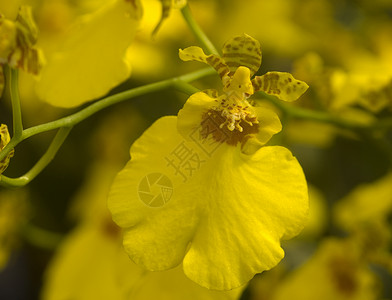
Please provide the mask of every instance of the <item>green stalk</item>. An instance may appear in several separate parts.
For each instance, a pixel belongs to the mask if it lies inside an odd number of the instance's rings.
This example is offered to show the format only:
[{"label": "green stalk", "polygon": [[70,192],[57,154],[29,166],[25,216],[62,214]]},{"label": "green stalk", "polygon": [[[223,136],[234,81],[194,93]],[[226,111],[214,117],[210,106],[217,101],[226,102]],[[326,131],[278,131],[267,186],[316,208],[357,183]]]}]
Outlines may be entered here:
[{"label": "green stalk", "polygon": [[262,99],[267,100],[273,104],[278,108],[285,114],[290,117],[299,119],[308,120],[334,125],[340,128],[354,130],[368,130],[385,129],[392,128],[392,119],[390,118],[382,119],[377,121],[372,124],[367,124],[354,122],[337,117],[330,113],[323,111],[316,111],[308,109],[290,105],[283,101],[273,96],[268,95],[262,92],[257,92],[262,95]]},{"label": "green stalk", "polygon": [[[22,141],[37,134],[60,128],[57,134],[53,140],[47,151],[40,159],[33,168],[24,175],[17,178],[10,178],[0,174],[0,185],[10,187],[20,187],[26,185],[38,175],[52,160],[66,138],[72,127],[101,110],[117,103],[128,100],[132,98],[150,93],[160,91],[171,87],[188,95],[198,92],[200,90],[187,83],[209,75],[215,74],[215,70],[211,68],[205,68],[198,71],[139,87],[110,96],[94,103],[76,113],[57,120],[32,127],[24,130],[21,126],[20,110],[19,101],[15,101],[15,115],[17,122],[18,134],[14,135],[10,142],[0,153],[0,161],[14,148]],[[16,83],[12,87],[14,95],[18,96]],[[15,72],[12,76],[13,80],[17,79]],[[13,99],[20,99],[18,97]]]},{"label": "green stalk", "polygon": [[2,160],[6,155],[22,141],[34,135],[63,127],[71,127],[79,123],[99,111],[114,104],[131,99],[135,97],[162,90],[172,87],[180,91],[190,95],[198,91],[196,88],[193,88],[187,83],[216,73],[214,69],[210,68],[205,68],[200,70],[187,74],[169,79],[146,85],[139,87],[110,96],[94,103],[78,112],[63,118],[50,122],[42,124],[23,130],[20,137],[13,137],[8,145],[0,153],[0,160]]},{"label": "green stalk", "polygon": [[23,127],[21,109],[19,92],[18,83],[18,71],[19,70],[8,67],[8,79],[9,83],[10,95],[12,105],[13,123],[13,137],[17,138],[21,136],[23,131]]},{"label": "green stalk", "polygon": [[[215,71],[211,68],[206,68],[204,69],[181,76],[149,84],[126,91],[105,98],[92,104],[84,109],[74,114],[51,122],[39,125],[24,130],[23,135],[23,140],[37,134],[66,126],[74,126],[92,115],[105,108],[113,105],[136,97],[170,88],[171,87],[190,95],[200,90],[194,88],[190,88],[190,85],[186,83],[215,73]],[[0,160],[1,158],[1,152],[0,154]]]},{"label": "green stalk", "polygon": [[220,55],[213,44],[209,39],[193,17],[193,16],[188,5],[185,6],[185,7],[181,9],[182,14],[189,27],[199,42],[205,50],[207,55],[208,54],[213,54]]},{"label": "green stalk", "polygon": [[17,178],[9,178],[3,175],[1,176],[0,185],[11,187],[21,187],[26,185],[34,179],[37,175],[41,173],[44,168],[53,160],[56,154],[65,140],[72,128],[73,127],[63,127],[59,129],[59,130],[45,153],[33,167],[24,175]]}]

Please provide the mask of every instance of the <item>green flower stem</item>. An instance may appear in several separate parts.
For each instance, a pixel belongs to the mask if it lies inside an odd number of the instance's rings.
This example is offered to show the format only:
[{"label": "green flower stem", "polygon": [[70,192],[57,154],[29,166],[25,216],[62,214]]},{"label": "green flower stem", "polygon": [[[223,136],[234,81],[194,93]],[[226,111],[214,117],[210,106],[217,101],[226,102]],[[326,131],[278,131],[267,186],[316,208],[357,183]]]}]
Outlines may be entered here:
[{"label": "green flower stem", "polygon": [[199,92],[201,91],[192,85],[183,81],[177,81],[179,82],[174,82],[173,87],[179,91],[180,91],[188,95],[191,95],[195,93]]},{"label": "green flower stem", "polygon": [[219,53],[216,49],[212,42],[211,42],[203,31],[193,17],[193,16],[188,5],[185,6],[185,7],[181,9],[182,14],[189,27],[196,37],[201,45],[206,50],[206,54],[214,54],[219,55]]},{"label": "green flower stem", "polygon": [[181,81],[187,83],[192,82],[201,78],[212,75],[217,75],[216,70],[211,67],[206,67],[208,68],[204,68],[197,71],[182,75],[171,79],[173,82],[174,83]]},{"label": "green flower stem", "polygon": [[286,115],[293,118],[309,120],[318,122],[327,123],[344,129],[348,129],[356,131],[368,131],[380,129],[385,129],[392,128],[392,118],[381,119],[376,122],[372,124],[367,124],[356,122],[349,121],[333,115],[330,113],[323,111],[317,111],[299,107],[291,105],[273,96],[268,95],[262,92],[257,92],[262,95],[262,98],[267,100],[273,104],[282,111]]},{"label": "green flower stem", "polygon": [[18,137],[22,136],[23,128],[21,109],[19,93],[18,84],[18,70],[13,68],[7,67],[8,71],[8,81],[12,106],[13,122],[13,136]]},{"label": "green flower stem", "polygon": [[[188,95],[198,92],[200,90],[187,83],[216,73],[214,69],[210,68],[205,68],[198,71],[139,87],[107,97],[101,100],[96,102],[76,113],[60,119],[23,130],[20,134],[13,136],[10,142],[0,153],[0,161],[14,148],[22,141],[37,134],[60,128],[60,129],[47,151],[44,155],[31,170],[21,177],[15,178],[10,178],[0,174],[0,185],[18,187],[26,185],[33,179],[47,166],[59,149],[72,127],[82,121],[99,111],[105,108],[120,102],[125,101],[138,96],[170,88],[173,88]],[[15,92],[18,86],[15,85]]]},{"label": "green flower stem", "polygon": [[187,83],[214,74],[217,72],[213,69],[209,67],[177,77],[146,85],[139,87],[110,96],[94,103],[82,110],[76,113],[54,121],[42,124],[23,130],[21,137],[15,138],[13,137],[8,145],[0,153],[0,161],[14,148],[22,141],[37,134],[53,130],[62,127],[72,127],[97,112],[107,107],[123,101],[125,101],[135,97],[173,87],[178,90],[190,95],[195,92],[200,91],[195,88],[191,88],[191,86]]},{"label": "green flower stem", "polygon": [[[92,115],[105,108],[113,105],[139,96],[158,91],[171,88],[177,89],[189,95],[198,91],[196,88],[191,89],[189,84],[186,83],[210,75],[217,73],[213,68],[206,68],[201,70],[177,77],[142,86],[107,97],[94,103],[82,110],[69,116],[47,123],[35,126],[24,130],[23,135],[23,140],[37,134],[66,126],[73,126],[84,120]],[[0,154],[0,160],[1,158],[1,152]]]},{"label": "green flower stem", "polygon": [[20,177],[16,178],[9,178],[3,175],[1,176],[0,181],[0,185],[11,187],[21,187],[26,185],[34,179],[53,159],[63,143],[68,135],[72,128],[73,127],[63,127],[58,130],[56,135],[45,153],[33,167],[24,175]]}]

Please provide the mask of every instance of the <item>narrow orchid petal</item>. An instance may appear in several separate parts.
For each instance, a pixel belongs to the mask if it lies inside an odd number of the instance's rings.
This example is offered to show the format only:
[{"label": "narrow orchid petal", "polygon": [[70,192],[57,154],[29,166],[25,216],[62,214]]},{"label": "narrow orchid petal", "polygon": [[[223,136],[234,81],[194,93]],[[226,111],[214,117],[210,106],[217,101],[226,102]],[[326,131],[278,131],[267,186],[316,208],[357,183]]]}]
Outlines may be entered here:
[{"label": "narrow orchid petal", "polygon": [[262,91],[270,95],[273,95],[277,97],[282,100],[290,102],[297,100],[309,87],[305,82],[295,79],[290,73],[282,72],[269,72],[264,75],[260,76],[256,76],[252,81],[255,92],[258,91]]},{"label": "narrow orchid petal", "polygon": [[186,61],[197,61],[202,62],[211,66],[215,69],[221,78],[222,78],[227,74],[230,72],[230,71],[227,65],[224,60],[220,57],[216,55],[212,54],[207,56],[201,48],[196,46],[192,46],[182,50],[181,48],[179,51],[179,56],[181,60]]}]

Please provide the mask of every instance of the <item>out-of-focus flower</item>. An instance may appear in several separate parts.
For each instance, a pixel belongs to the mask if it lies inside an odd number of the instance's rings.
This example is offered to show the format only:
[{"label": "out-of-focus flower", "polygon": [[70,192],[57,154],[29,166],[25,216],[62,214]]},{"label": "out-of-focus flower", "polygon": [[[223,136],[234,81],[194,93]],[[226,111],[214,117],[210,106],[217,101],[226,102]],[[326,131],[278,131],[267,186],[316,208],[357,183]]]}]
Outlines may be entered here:
[{"label": "out-of-focus flower", "polygon": [[[352,122],[356,124],[370,125],[377,120],[373,109],[365,110],[364,100],[373,89],[380,91],[378,88],[382,89],[381,82],[385,82],[379,76],[364,72],[360,73],[348,72],[339,67],[331,67],[327,66],[320,55],[314,52],[309,52],[295,62],[293,71],[294,75],[302,78],[310,84],[311,90],[303,97],[301,102],[296,104],[315,110],[322,111],[326,111],[332,115],[348,122]],[[294,120],[287,124],[285,135],[289,142],[305,144],[325,148],[331,145],[337,135],[356,136],[351,132],[345,131],[325,122],[317,122],[309,120]],[[380,110],[382,105],[380,100],[378,103]]]},{"label": "out-of-focus flower", "polygon": [[31,8],[26,6],[21,6],[17,16],[16,21],[10,21],[0,14],[0,96],[2,95],[4,87],[4,77],[2,65],[7,64],[11,67],[20,69],[32,74],[38,75],[43,65],[43,57],[41,51],[34,46],[37,41],[38,30],[32,16]]},{"label": "out-of-focus flower", "polygon": [[318,122],[306,120],[291,120],[285,124],[285,129],[283,133],[285,138],[285,141],[290,144],[304,145],[309,146],[321,148],[326,148],[330,146],[333,142],[336,135],[339,130],[329,124]]},{"label": "out-of-focus flower", "polygon": [[[32,7],[40,33],[37,41],[37,45],[45,55],[46,63],[42,69],[41,75],[34,81],[25,77],[21,77],[21,97],[30,100],[36,100],[36,94],[41,99],[55,106],[64,107],[74,107],[103,96],[130,76],[131,68],[127,51],[135,36],[142,14],[142,7],[139,0],[79,1],[71,5],[68,1],[61,0],[53,1],[31,1]],[[34,26],[36,36],[39,31]],[[17,5],[12,3],[11,7]]]},{"label": "out-of-focus flower", "polygon": [[160,20],[156,26],[152,34],[154,35],[157,33],[161,26],[164,20],[168,18],[170,14],[171,9],[180,9],[184,7],[187,4],[187,0],[160,0],[160,1],[162,5],[162,11]]},{"label": "out-of-focus flower", "polygon": [[1,191],[0,194],[0,271],[5,266],[11,253],[18,245],[20,237],[18,237],[29,216],[29,208],[26,199],[26,195],[25,191],[20,190],[18,191]]},{"label": "out-of-focus flower", "polygon": [[[161,19],[162,15],[161,11],[162,7],[160,2],[156,0],[143,0],[144,13],[135,40],[128,49],[127,58],[130,62],[132,66],[132,78],[137,81],[149,82],[179,75],[194,69],[187,64],[179,64],[178,56],[175,54],[179,47],[195,43],[195,38],[188,27],[179,9],[182,5],[184,1],[173,3],[169,17],[164,20],[158,31],[155,35],[151,35],[154,30]],[[201,0],[190,2],[192,12],[198,22],[203,28],[207,28],[215,23],[216,17],[217,7],[222,7],[215,1]],[[175,68],[167,68],[168,65],[175,65]]]},{"label": "out-of-focus flower", "polygon": [[[334,215],[336,224],[343,229],[348,230],[352,230],[362,223],[367,223],[376,220],[386,220],[392,209],[392,174],[387,174],[387,175],[375,182],[361,185],[357,187],[348,195],[336,204],[334,208]],[[377,198],[377,202],[373,200]]]},{"label": "out-of-focus flower", "polygon": [[325,199],[323,195],[317,188],[312,185],[308,185],[309,199],[309,219],[304,229],[298,237],[299,239],[314,240],[322,235],[325,230],[327,226],[327,204]]},{"label": "out-of-focus flower", "polygon": [[[0,152],[3,150],[10,141],[10,136],[8,131],[8,127],[4,124],[1,124],[0,129]],[[0,161],[0,174],[4,172],[7,167],[8,167],[10,159],[14,156],[14,149],[13,149],[6,155],[4,159]]]},{"label": "out-of-focus flower", "polygon": [[80,226],[69,235],[60,247],[46,274],[46,280],[41,299],[56,300],[65,300],[69,299],[82,300],[94,299],[139,300],[162,299],[172,300],[176,299],[215,300],[230,300],[239,299],[242,288],[235,291],[224,292],[212,291],[199,286],[187,278],[180,267],[165,272],[148,272],[130,261],[121,246],[121,235],[118,229],[108,216],[102,219],[101,225],[91,226],[85,224]]},{"label": "out-of-focus flower", "polygon": [[230,300],[239,299],[242,289],[225,292],[211,291],[196,284],[187,278],[180,267],[165,272],[149,272],[136,265],[128,258],[121,245],[121,231],[112,221],[106,206],[106,196],[113,176],[117,168],[110,163],[97,162],[91,170],[88,180],[76,198],[78,202],[82,202],[89,205],[78,205],[79,209],[83,207],[86,211],[80,211],[81,218],[78,226],[63,242],[59,247],[57,252],[46,273],[44,287],[42,293],[42,300],[65,300],[70,299],[79,300],[100,299],[133,300],[168,299]]},{"label": "out-of-focus flower", "polygon": [[311,52],[297,61],[295,65],[295,74],[302,77],[310,83],[313,89],[313,98],[324,108],[344,116],[349,108],[353,112],[355,105],[360,106],[372,113],[376,113],[387,107],[392,108],[392,56],[385,53],[391,53],[392,44],[381,30],[379,31],[375,30],[374,39],[372,47],[377,49],[377,53],[370,53],[361,48],[349,55],[342,55],[345,59],[344,64],[328,66],[325,61],[328,57],[322,57],[315,52]]},{"label": "out-of-focus flower", "polygon": [[378,264],[388,269],[392,274],[392,254],[390,251],[389,246],[392,239],[391,223],[389,217],[392,211],[392,174],[390,173],[375,182],[361,185],[357,187],[349,194],[335,205],[334,210],[334,220],[337,225],[348,233],[357,242],[359,247],[363,253],[364,259],[370,263]]},{"label": "out-of-focus flower", "polygon": [[130,76],[131,67],[126,59],[126,52],[134,37],[142,14],[142,8],[139,0],[115,0],[106,3],[93,12],[82,16],[72,23],[71,27],[64,36],[61,41],[57,41],[60,47],[48,56],[48,62],[37,85],[38,96],[53,105],[64,107],[73,107],[102,96]]},{"label": "out-of-focus flower", "polygon": [[[221,76],[224,86],[224,94],[219,97],[214,89],[194,94],[186,102],[178,117],[164,117],[155,122],[131,147],[131,160],[115,179],[109,197],[109,207],[117,224],[124,228],[124,248],[133,260],[150,270],[165,270],[183,263],[184,272],[192,280],[207,288],[225,290],[241,286],[252,278],[255,274],[274,267],[283,257],[284,253],[279,240],[296,236],[303,227],[307,216],[308,204],[306,183],[301,167],[288,150],[282,147],[261,147],[282,128],[276,114],[265,108],[251,106],[246,99],[256,90],[261,89],[270,94],[277,94],[287,100],[293,100],[293,94],[299,96],[305,84],[297,81],[287,74],[264,75],[264,80],[251,79],[261,62],[261,52],[257,41],[246,35],[234,38],[226,44],[223,59],[215,55],[206,56],[199,47],[190,47],[180,52],[181,58],[187,60],[195,59],[211,64]],[[291,85],[299,86],[296,91]]]},{"label": "out-of-focus flower", "polygon": [[363,260],[361,251],[357,244],[352,240],[348,239],[338,239],[330,238],[324,240],[320,245],[316,253],[306,263],[290,273],[285,280],[280,283],[272,299],[275,300],[292,299],[311,300],[315,299],[326,300],[335,299],[340,300],[367,300],[378,299],[377,278],[371,271]]},{"label": "out-of-focus flower", "polygon": [[[246,2],[233,2],[228,5],[221,4],[216,8],[215,17],[216,23],[224,26],[215,26],[210,35],[214,36],[214,40],[220,41],[221,38],[227,39],[228,33],[238,33],[247,32],[252,36],[264,42],[266,52],[276,53],[283,57],[292,56],[296,56],[303,52],[314,43],[315,37],[307,31],[304,27],[299,25],[296,17],[298,14],[299,10],[303,9],[303,5],[295,1],[287,1],[283,0],[271,1],[266,1],[250,0]],[[254,20],[258,20],[256,26]]]}]

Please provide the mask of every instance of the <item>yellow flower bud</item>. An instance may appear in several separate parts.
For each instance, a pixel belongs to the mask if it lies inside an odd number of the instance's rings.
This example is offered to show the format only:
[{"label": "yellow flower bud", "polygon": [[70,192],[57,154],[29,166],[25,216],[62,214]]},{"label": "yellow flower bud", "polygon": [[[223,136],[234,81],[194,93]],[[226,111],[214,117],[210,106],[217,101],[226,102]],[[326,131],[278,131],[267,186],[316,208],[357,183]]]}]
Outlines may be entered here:
[{"label": "yellow flower bud", "polygon": [[21,6],[17,17],[15,21],[6,20],[3,16],[0,16],[0,64],[8,64],[13,68],[18,68],[35,75],[38,75],[43,65],[44,59],[40,50],[34,47],[38,34],[38,30],[33,20],[31,8],[27,6]]},{"label": "yellow flower bud", "polygon": [[[7,126],[5,124],[1,124],[0,129],[0,152],[4,149],[9,142],[10,141],[10,137]],[[4,172],[4,171],[8,166],[10,159],[10,158],[14,156],[14,149],[12,149],[3,160],[0,161],[0,174]]]},{"label": "yellow flower bud", "polygon": [[13,49],[15,49],[16,45],[16,39],[17,29],[15,23],[6,19],[1,15],[0,16],[0,63],[6,63],[10,54],[12,53]]}]

